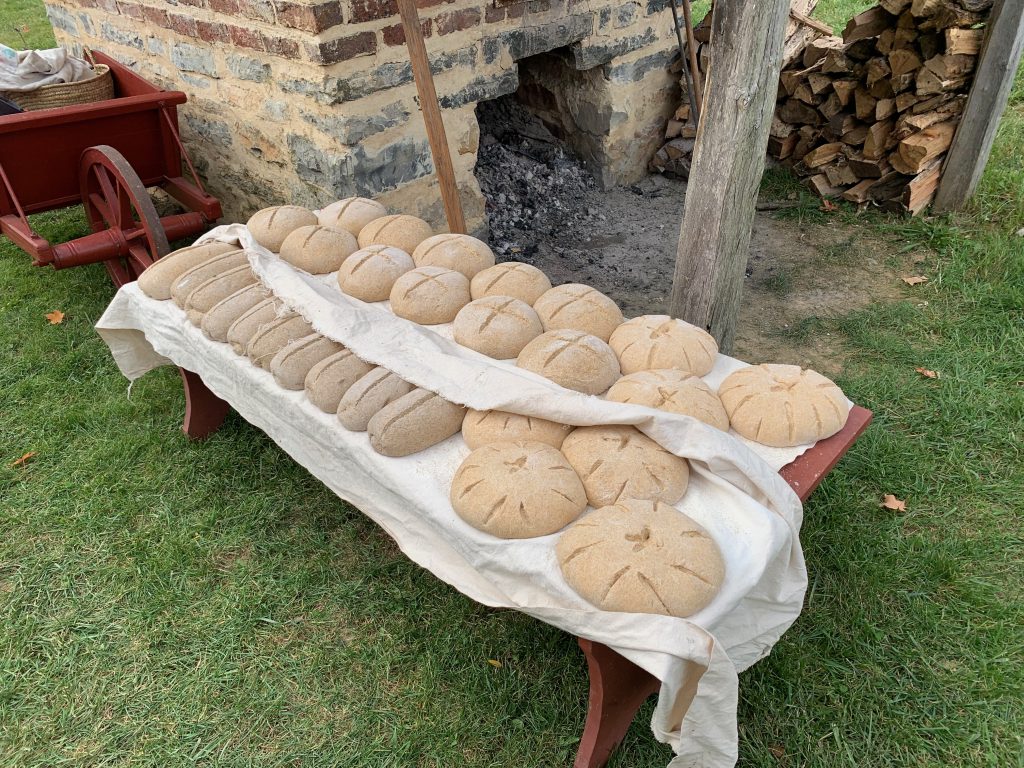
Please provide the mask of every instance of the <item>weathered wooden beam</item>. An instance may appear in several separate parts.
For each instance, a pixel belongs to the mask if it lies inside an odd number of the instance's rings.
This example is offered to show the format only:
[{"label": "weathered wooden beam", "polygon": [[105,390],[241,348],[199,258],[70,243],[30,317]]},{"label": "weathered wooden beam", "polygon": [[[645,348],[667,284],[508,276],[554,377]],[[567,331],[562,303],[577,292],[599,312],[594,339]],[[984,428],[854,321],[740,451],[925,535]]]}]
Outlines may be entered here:
[{"label": "weathered wooden beam", "polygon": [[988,23],[988,29],[969,98],[945,163],[941,182],[933,206],[935,213],[961,209],[974,193],[988,160],[1000,119],[1005,108],[1024,47],[1024,3],[1019,0],[997,0]]},{"label": "weathered wooden beam", "polygon": [[715,50],[706,84],[704,103],[684,209],[669,307],[669,313],[710,331],[724,352],[731,349],[736,329],[757,195],[764,165],[781,64],[783,41],[790,4],[789,0],[768,0],[756,3],[745,0],[719,0],[714,4],[711,36]]}]

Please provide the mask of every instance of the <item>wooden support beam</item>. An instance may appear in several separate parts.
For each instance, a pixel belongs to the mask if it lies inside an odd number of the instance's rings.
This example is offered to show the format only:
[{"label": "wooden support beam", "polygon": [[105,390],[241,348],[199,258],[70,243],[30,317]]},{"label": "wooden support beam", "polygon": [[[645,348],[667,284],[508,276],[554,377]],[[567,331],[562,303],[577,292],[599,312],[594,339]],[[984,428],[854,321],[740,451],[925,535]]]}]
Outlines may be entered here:
[{"label": "wooden support beam", "polygon": [[1024,3],[1019,0],[997,0],[988,23],[988,30],[969,98],[945,163],[942,178],[933,206],[934,212],[946,212],[961,209],[974,193],[988,160],[1000,119],[1005,108],[1024,47]]},{"label": "wooden support beam", "polygon": [[669,313],[710,331],[724,352],[730,350],[734,339],[758,191],[764,164],[781,63],[783,40],[790,4],[789,0],[767,0],[757,3],[746,0],[720,0],[714,4],[711,37],[714,48],[686,197],[669,308]]}]

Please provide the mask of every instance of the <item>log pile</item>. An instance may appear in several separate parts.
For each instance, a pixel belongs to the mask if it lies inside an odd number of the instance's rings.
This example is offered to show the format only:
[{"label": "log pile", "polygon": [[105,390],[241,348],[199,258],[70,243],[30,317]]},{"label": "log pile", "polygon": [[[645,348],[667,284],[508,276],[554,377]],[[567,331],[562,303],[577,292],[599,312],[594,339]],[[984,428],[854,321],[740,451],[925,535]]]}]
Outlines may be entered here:
[{"label": "log pile", "polygon": [[781,73],[778,102],[769,140],[769,155],[792,166],[817,195],[917,214],[932,201],[940,179],[942,163],[963,110],[986,30],[978,26],[986,21],[992,0],[880,0],[879,4],[852,18],[840,36],[821,37],[807,43],[800,56]]}]

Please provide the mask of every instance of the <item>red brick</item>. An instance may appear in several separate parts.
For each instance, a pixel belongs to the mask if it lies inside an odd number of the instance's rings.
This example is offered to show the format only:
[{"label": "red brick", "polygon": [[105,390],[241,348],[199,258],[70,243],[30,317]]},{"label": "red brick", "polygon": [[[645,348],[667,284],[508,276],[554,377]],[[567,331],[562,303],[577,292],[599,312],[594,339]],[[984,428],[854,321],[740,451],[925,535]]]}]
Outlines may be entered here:
[{"label": "red brick", "polygon": [[481,15],[479,10],[475,8],[463,9],[442,14],[436,17],[437,30],[438,34],[442,36],[457,31],[468,29],[479,24],[481,20]]},{"label": "red brick", "polygon": [[209,5],[210,9],[216,12],[231,15],[237,14],[239,10],[237,0],[209,0]]},{"label": "red brick", "polygon": [[488,6],[485,11],[485,21],[488,23],[493,23],[501,21],[506,18],[506,9],[503,7]]},{"label": "red brick", "polygon": [[385,18],[398,14],[396,0],[353,0],[351,7],[352,11],[351,22],[358,23]]},{"label": "red brick", "polygon": [[265,48],[263,37],[258,31],[246,28],[229,25],[228,30],[232,43],[237,46],[258,50],[264,50]]},{"label": "red brick", "polygon": [[200,39],[207,42],[229,42],[231,38],[227,25],[217,22],[197,21],[197,34]]},{"label": "red brick", "polygon": [[340,3],[335,1],[321,3],[314,5],[306,5],[286,0],[275,0],[274,5],[276,12],[277,22],[283,26],[310,32],[318,33],[342,23]]},{"label": "red brick", "polygon": [[197,28],[195,20],[191,17],[175,13],[168,13],[168,23],[171,30],[181,35],[189,37],[197,37]]},{"label": "red brick", "polygon": [[144,9],[145,20],[162,28],[169,28],[168,13],[162,9],[145,6]]},{"label": "red brick", "polygon": [[123,2],[119,0],[117,4],[119,13],[123,16],[137,20],[144,20],[145,16],[142,6],[135,3]]},{"label": "red brick", "polygon": [[332,64],[365,55],[371,55],[377,51],[377,43],[375,33],[367,31],[345,37],[321,42],[314,46],[308,46],[307,50],[314,61],[323,64]]},{"label": "red brick", "polygon": [[264,47],[267,52],[287,58],[298,58],[299,52],[299,45],[295,40],[271,35],[263,35]]},{"label": "red brick", "polygon": [[207,0],[178,0],[179,4],[202,8],[207,6]]},{"label": "red brick", "polygon": [[[525,12],[526,8],[525,2],[520,2],[513,4],[509,4],[507,7],[507,19],[517,19],[522,18]],[[584,0],[580,0],[581,3]]]},{"label": "red brick", "polygon": [[[405,45],[406,40],[403,24],[396,24],[382,29],[384,43],[389,46]],[[425,39],[432,36],[433,19],[421,20],[421,33]]]}]

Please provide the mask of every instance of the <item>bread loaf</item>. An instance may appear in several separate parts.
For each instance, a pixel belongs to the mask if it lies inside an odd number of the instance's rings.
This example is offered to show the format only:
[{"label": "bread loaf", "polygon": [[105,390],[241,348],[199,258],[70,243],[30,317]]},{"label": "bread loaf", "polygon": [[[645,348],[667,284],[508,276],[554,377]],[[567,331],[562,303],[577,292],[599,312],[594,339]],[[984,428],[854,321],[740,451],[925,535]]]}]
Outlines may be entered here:
[{"label": "bread loaf", "polygon": [[227,333],[227,340],[236,354],[244,355],[249,341],[263,326],[281,317],[288,317],[295,316],[294,312],[284,310],[282,303],[275,298],[271,297],[254,305],[248,310],[242,313],[229,327]]},{"label": "bread loaf", "polygon": [[565,438],[561,450],[582,480],[590,504],[599,507],[617,503],[624,499],[654,499],[673,504],[682,497],[688,484],[689,472],[687,462],[662,448],[659,444],[633,427],[621,425],[578,427]]},{"label": "bread loaf", "polygon": [[172,284],[170,289],[171,297],[176,305],[183,309],[187,306],[185,302],[190,292],[208,280],[240,266],[248,266],[249,263],[244,251],[236,250],[213,257],[203,262],[182,273]]},{"label": "bread loaf", "polygon": [[197,313],[200,321],[192,321],[197,325],[201,322],[202,316],[223,299],[242,289],[258,282],[247,261],[246,263],[211,278],[194,288],[185,298],[185,308],[187,313]]},{"label": "bread loaf", "polygon": [[641,371],[624,376],[615,383],[607,393],[607,400],[635,404],[690,416],[723,431],[729,431],[729,418],[717,394],[699,377],[677,369]]},{"label": "bread loaf", "polygon": [[374,366],[363,361],[346,348],[317,363],[308,372],[304,384],[309,399],[319,409],[327,413],[336,414],[342,397],[354,383],[372,370]]},{"label": "bread loaf", "polygon": [[386,301],[396,280],[415,266],[411,256],[398,248],[382,245],[372,245],[355,252],[342,264],[337,275],[339,287],[346,294],[365,302],[373,302]]},{"label": "bread loaf", "polygon": [[314,274],[324,274],[336,271],[347,258],[358,249],[356,237],[344,229],[313,225],[300,227],[293,231],[285,238],[280,251],[281,258],[302,270]]},{"label": "bread loaf", "polygon": [[631,499],[593,511],[569,527],[560,537],[556,546],[556,553],[564,578],[580,596],[603,611],[659,614],[686,618],[706,607],[720,591],[725,575],[725,566],[719,548],[706,530],[688,516],[662,502]]},{"label": "bread loaf", "polygon": [[523,440],[543,443],[559,449],[567,434],[574,428],[544,419],[495,410],[487,411],[468,410],[462,423],[462,436],[469,448],[473,449],[495,442]]},{"label": "bread loaf", "polygon": [[318,220],[316,215],[311,211],[303,207],[291,205],[283,205],[266,208],[256,212],[247,222],[247,227],[255,241],[268,250],[278,254],[287,236],[300,227],[317,224]]},{"label": "bread loaf", "polygon": [[141,291],[151,298],[158,300],[167,300],[171,298],[171,286],[184,272],[217,256],[239,250],[237,245],[214,241],[202,244],[189,246],[173,252],[154,262],[139,276],[138,285]]},{"label": "bread loaf", "polygon": [[361,249],[371,245],[385,245],[395,247],[409,254],[413,253],[418,245],[433,234],[429,224],[423,220],[414,216],[400,214],[380,217],[369,222],[360,231],[358,237],[358,243]]},{"label": "bread loaf", "polygon": [[230,295],[213,306],[203,317],[201,324],[202,331],[210,339],[219,342],[226,342],[228,330],[234,322],[252,307],[269,298],[272,294],[260,282],[255,282]]},{"label": "bread loaf", "polygon": [[465,407],[450,402],[430,391],[417,388],[385,406],[368,421],[367,431],[371,447],[377,452],[385,456],[398,457],[410,455],[426,449],[456,434],[459,430],[466,411]]},{"label": "bread loaf", "polygon": [[495,255],[486,243],[469,235],[444,233],[429,237],[420,243],[412,254],[416,266],[436,266],[458,271],[470,279],[483,270],[495,265]]},{"label": "bread loaf", "polygon": [[245,350],[245,354],[253,363],[261,368],[268,370],[274,357],[280,350],[291,342],[309,335],[313,333],[313,329],[307,321],[296,314],[275,319],[264,325],[250,338]]},{"label": "bread loaf", "polygon": [[535,311],[527,304],[515,298],[504,296],[492,296],[472,301],[459,310],[453,322],[453,333],[455,342],[495,359],[512,359],[518,356],[524,346],[543,332],[542,325]]},{"label": "bread loaf", "polygon": [[391,308],[395,315],[423,325],[433,325],[452,322],[459,311],[470,301],[469,280],[460,272],[440,267],[425,266],[416,268],[404,274],[395,281],[390,294]]},{"label": "bread loaf", "polygon": [[619,376],[619,366],[614,354],[608,345],[596,337],[576,330],[558,330],[547,332],[539,336],[525,346],[517,358],[516,365],[545,377],[564,387],[592,395],[597,395],[607,390]]},{"label": "bread loaf", "polygon": [[664,315],[646,315],[631,319],[616,328],[608,342],[619,358],[620,366],[624,374],[653,369],[678,369],[700,376],[707,374],[714,366],[718,350],[717,344],[712,336],[704,330],[683,321]]},{"label": "bread loaf", "polygon": [[319,223],[323,226],[343,228],[355,236],[369,223],[373,220],[387,215],[387,209],[379,202],[363,197],[350,197],[330,204],[322,209],[318,216]]},{"label": "bread loaf", "polygon": [[290,390],[303,390],[306,377],[314,365],[342,350],[343,346],[318,333],[314,333],[289,343],[279,350],[271,361],[269,369],[280,387]]},{"label": "bread loaf", "polygon": [[531,306],[546,292],[552,288],[550,281],[542,271],[531,265],[520,262],[504,262],[480,271],[471,279],[471,295],[474,300],[496,295],[509,296],[516,298]]},{"label": "bread loaf", "polygon": [[381,367],[376,367],[352,384],[340,399],[337,412],[338,419],[346,429],[353,431],[366,431],[371,418],[386,405],[415,389],[412,385],[395,374]]},{"label": "bread loaf", "polygon": [[743,368],[732,373],[720,385],[718,392],[734,430],[744,437],[769,446],[788,447],[813,443],[830,436],[842,429],[848,417],[849,405],[841,389],[832,381],[819,373],[793,365],[764,364]]},{"label": "bread loaf", "polygon": [[615,302],[604,294],[589,286],[582,284],[566,284],[550,289],[534,302],[534,308],[540,317],[546,331],[565,329],[577,330],[597,337],[606,343],[612,333],[623,321],[623,316]]},{"label": "bread loaf", "polygon": [[452,481],[450,499],[455,512],[472,527],[501,538],[527,538],[546,535],[559,530],[579,516],[586,506],[586,497],[579,478],[558,450],[544,443],[525,441],[491,443],[475,450],[463,461]]}]

